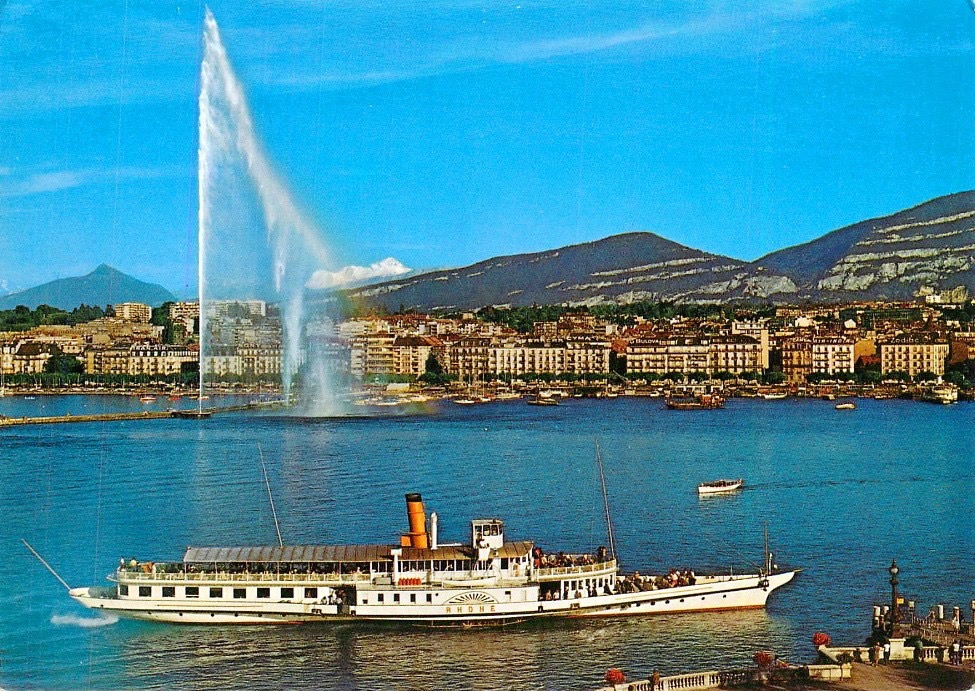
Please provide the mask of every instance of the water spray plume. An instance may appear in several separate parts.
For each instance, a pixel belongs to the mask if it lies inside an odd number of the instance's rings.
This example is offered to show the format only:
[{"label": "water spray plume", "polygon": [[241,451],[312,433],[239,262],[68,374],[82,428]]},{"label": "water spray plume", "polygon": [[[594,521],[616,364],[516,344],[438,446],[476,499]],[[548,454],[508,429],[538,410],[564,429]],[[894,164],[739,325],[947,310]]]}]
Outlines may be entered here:
[{"label": "water spray plume", "polygon": [[[212,11],[205,9],[199,101],[199,148],[198,152],[200,329],[201,339],[201,390],[207,337],[205,300],[232,297],[221,293],[217,272],[222,272],[227,285],[233,286],[234,299],[256,298],[260,282],[271,285],[276,300],[281,303],[284,336],[283,345],[282,381],[286,395],[290,395],[292,380],[301,364],[305,314],[303,293],[310,276],[330,264],[330,254],[317,228],[303,215],[266,154],[257,134],[242,84],[234,72]],[[250,196],[259,208],[264,238],[247,237],[247,215],[239,201]]]}]

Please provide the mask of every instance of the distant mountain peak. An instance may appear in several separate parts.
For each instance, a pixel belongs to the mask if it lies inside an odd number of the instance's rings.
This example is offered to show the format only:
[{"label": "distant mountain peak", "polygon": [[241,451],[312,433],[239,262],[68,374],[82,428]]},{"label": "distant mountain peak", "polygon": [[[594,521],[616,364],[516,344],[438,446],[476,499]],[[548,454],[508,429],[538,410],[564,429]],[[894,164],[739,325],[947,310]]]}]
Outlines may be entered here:
[{"label": "distant mountain peak", "polygon": [[137,302],[158,306],[167,301],[174,301],[175,297],[161,285],[144,282],[126,274],[103,262],[89,273],[83,276],[59,279],[31,288],[0,297],[0,309],[11,309],[21,304],[33,309],[42,304],[69,310],[81,304],[104,305],[126,302]]}]

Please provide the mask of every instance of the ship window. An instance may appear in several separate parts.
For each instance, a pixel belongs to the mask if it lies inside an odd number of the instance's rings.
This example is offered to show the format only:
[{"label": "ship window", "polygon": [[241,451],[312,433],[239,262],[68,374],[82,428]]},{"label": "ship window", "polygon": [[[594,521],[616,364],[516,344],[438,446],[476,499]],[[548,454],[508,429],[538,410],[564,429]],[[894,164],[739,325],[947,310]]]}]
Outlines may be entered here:
[{"label": "ship window", "polygon": [[223,587],[210,587],[209,590],[209,598],[223,598]]},{"label": "ship window", "polygon": [[384,594],[380,593],[379,595],[378,593],[377,599],[379,603],[383,603],[384,601]]},{"label": "ship window", "polygon": [[264,587],[257,588],[256,597],[259,598],[270,598],[270,588]]},{"label": "ship window", "polygon": [[395,603],[399,603],[400,601],[400,595],[397,593],[393,595],[393,600]]},{"label": "ship window", "polygon": [[199,586],[187,586],[185,589],[185,597],[190,598],[199,598]]},{"label": "ship window", "polygon": [[175,586],[162,586],[162,597],[175,597]]},{"label": "ship window", "polygon": [[128,596],[128,586],[126,585],[119,585],[119,589],[118,587],[120,597],[121,596]]},{"label": "ship window", "polygon": [[508,569],[509,567],[509,559],[507,558],[502,558],[501,561],[501,569]]},{"label": "ship window", "polygon": [[280,595],[282,599],[290,599],[294,598],[294,587],[282,587],[281,590],[281,595]]},{"label": "ship window", "polygon": [[432,595],[431,593],[427,593],[426,596],[426,602],[428,603],[432,603]]},{"label": "ship window", "polygon": [[246,588],[233,588],[233,597],[236,599],[246,599]]},{"label": "ship window", "polygon": [[147,586],[139,586],[139,597],[151,597],[151,587]]},{"label": "ship window", "polygon": [[305,598],[313,599],[317,598],[318,593],[317,588],[313,588],[309,587],[310,588],[305,588],[305,592],[304,594]]},{"label": "ship window", "polygon": [[412,603],[416,603],[417,599],[417,597],[415,593],[411,593],[410,596],[410,602]]}]

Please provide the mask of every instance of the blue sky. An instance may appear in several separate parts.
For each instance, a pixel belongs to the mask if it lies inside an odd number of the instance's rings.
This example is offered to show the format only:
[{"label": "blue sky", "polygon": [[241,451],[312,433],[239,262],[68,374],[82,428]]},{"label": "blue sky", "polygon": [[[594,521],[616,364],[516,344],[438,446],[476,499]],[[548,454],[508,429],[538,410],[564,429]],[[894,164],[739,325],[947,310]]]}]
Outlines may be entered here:
[{"label": "blue sky", "polygon": [[[275,166],[335,254],[332,269],[394,257],[414,269],[461,265],[500,254],[540,250],[633,230],[649,230],[689,246],[746,259],[814,238],[831,229],[975,186],[975,18],[964,0],[932,2],[864,0],[585,2],[267,0],[247,3],[219,0],[210,3],[235,68],[247,90],[257,129]],[[196,286],[197,100],[204,4],[160,1],[92,2],[0,0],[0,287],[10,290],[89,271],[102,261],[183,294]]]}]

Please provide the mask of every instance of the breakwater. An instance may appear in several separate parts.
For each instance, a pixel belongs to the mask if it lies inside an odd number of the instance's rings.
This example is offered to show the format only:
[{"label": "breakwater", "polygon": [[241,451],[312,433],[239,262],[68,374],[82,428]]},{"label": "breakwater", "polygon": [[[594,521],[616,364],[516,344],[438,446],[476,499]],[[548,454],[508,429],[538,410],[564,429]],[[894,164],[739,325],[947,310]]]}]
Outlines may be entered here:
[{"label": "breakwater", "polygon": [[77,414],[67,413],[63,415],[37,416],[0,416],[0,427],[6,427],[30,425],[44,425],[74,423],[117,422],[127,421],[168,419],[172,418],[191,419],[207,418],[215,414],[224,414],[251,410],[255,411],[283,407],[285,403],[278,401],[254,402],[232,405],[216,406],[198,409],[192,408],[119,412],[108,412],[85,414]]}]

